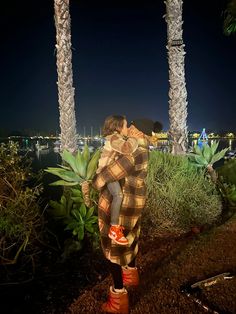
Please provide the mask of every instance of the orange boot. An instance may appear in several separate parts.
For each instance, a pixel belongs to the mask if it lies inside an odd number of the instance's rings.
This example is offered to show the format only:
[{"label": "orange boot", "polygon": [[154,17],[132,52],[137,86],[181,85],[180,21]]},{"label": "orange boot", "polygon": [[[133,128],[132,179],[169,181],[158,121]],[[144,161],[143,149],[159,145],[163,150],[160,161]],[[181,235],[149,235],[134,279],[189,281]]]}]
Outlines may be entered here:
[{"label": "orange boot", "polygon": [[138,286],[139,284],[139,276],[137,268],[135,266],[134,268],[122,267],[122,272],[123,282],[124,286]]},{"label": "orange boot", "polygon": [[125,288],[124,290],[125,291],[120,293],[118,292],[114,292],[112,287],[110,287],[110,291],[108,301],[102,305],[102,310],[107,313],[111,313],[128,314],[129,312],[129,305],[128,294]]}]

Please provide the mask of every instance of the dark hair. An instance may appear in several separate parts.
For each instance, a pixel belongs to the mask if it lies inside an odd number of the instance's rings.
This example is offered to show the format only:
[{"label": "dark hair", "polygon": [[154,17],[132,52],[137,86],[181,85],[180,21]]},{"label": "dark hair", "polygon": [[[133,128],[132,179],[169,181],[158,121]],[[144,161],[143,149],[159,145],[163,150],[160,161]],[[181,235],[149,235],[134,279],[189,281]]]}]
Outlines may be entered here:
[{"label": "dark hair", "polygon": [[156,133],[158,133],[162,131],[163,127],[162,123],[160,121],[156,121],[155,123],[154,121],[154,130],[152,130]]},{"label": "dark hair", "polygon": [[107,117],[105,120],[102,131],[102,134],[104,137],[112,134],[116,131],[116,132],[120,133],[121,129],[122,129],[124,124],[124,120],[126,120],[126,117],[122,115],[114,115]]}]

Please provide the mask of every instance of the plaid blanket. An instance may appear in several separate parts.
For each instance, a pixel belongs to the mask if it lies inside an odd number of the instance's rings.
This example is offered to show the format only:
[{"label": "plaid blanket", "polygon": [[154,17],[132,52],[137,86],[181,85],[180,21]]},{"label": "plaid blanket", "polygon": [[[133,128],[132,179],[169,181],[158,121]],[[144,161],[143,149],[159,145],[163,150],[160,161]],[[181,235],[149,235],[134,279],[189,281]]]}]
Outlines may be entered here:
[{"label": "plaid blanket", "polygon": [[131,137],[127,138],[126,138],[121,135],[117,133],[112,134],[114,135],[110,135],[106,137],[105,145],[102,149],[101,156],[99,160],[98,168],[96,172],[100,173],[103,168],[108,165],[119,157],[119,154],[131,154],[137,149],[138,145],[138,143],[136,139]]},{"label": "plaid blanket", "polygon": [[[148,149],[139,146],[133,153],[132,155],[120,155],[120,157],[108,166],[104,168],[101,172],[94,177],[93,182],[93,187],[100,191],[98,215],[99,223],[99,227],[101,235],[101,244],[105,257],[114,263],[124,266],[130,263],[137,254],[138,250],[138,240],[140,232],[140,220],[143,207],[144,209],[146,198],[146,188],[144,180],[147,174],[148,158]],[[118,245],[108,237],[108,233],[110,225],[110,206],[112,198],[106,186],[106,184],[115,181],[119,181],[121,185],[123,193],[123,200],[120,212],[119,220],[119,224],[125,227],[124,234],[129,242],[129,246],[122,246]]]}]

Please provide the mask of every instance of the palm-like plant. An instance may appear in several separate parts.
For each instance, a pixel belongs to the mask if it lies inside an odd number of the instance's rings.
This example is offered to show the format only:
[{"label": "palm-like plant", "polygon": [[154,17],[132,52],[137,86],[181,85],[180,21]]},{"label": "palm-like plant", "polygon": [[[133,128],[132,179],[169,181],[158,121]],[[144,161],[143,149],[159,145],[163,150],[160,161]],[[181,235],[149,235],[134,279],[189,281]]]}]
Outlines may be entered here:
[{"label": "palm-like plant", "polygon": [[77,148],[76,137],[76,123],[75,112],[74,93],[73,80],[72,63],[71,40],[70,13],[69,15],[69,0],[54,0],[55,19],[56,35],[57,66],[58,80],[57,84],[58,86],[59,110],[60,118],[61,140],[61,148],[62,150],[66,149],[71,152],[75,152]]},{"label": "palm-like plant", "polygon": [[193,148],[193,153],[188,153],[188,157],[192,163],[193,162],[198,167],[206,168],[211,178],[212,182],[216,183],[217,179],[217,174],[215,170],[213,168],[214,163],[215,163],[224,157],[225,153],[227,152],[228,148],[226,148],[218,152],[217,151],[219,143],[220,142],[212,141],[211,146],[207,145],[209,144],[204,144],[201,149],[197,143]]},{"label": "palm-like plant", "polygon": [[92,179],[96,171],[99,157],[100,157],[100,151],[98,148],[91,157],[89,151],[87,144],[85,146],[83,152],[78,151],[75,156],[65,149],[61,155],[63,161],[67,165],[59,165],[59,167],[48,167],[45,171],[55,175],[62,179],[50,184],[56,186],[56,185],[67,186],[74,186],[79,185],[84,182]]},{"label": "palm-like plant", "polygon": [[171,148],[171,152],[174,154],[182,154],[186,152],[188,144],[187,133],[187,95],[185,78],[184,59],[185,54],[183,41],[182,18],[182,10],[183,0],[165,0],[166,8],[166,12],[165,19],[167,23],[167,34],[168,40],[167,47],[168,51],[169,73],[169,80],[170,84],[169,95],[169,115],[170,127],[169,132]]},{"label": "palm-like plant", "polygon": [[65,149],[61,155],[64,164],[57,167],[48,167],[45,171],[52,174],[57,176],[61,179],[50,184],[56,186],[70,186],[68,187],[77,186],[81,186],[82,191],[84,198],[84,202],[86,206],[90,207],[89,190],[89,181],[91,181],[97,169],[98,164],[98,160],[100,156],[100,151],[98,148],[91,157],[90,154],[89,149],[86,144],[83,151],[78,150],[77,154],[75,156]]},{"label": "palm-like plant", "polygon": [[227,7],[224,13],[225,13],[224,25],[223,26],[224,31],[225,35],[229,36],[230,35],[234,33],[236,33],[236,0],[230,0],[228,3]]},{"label": "palm-like plant", "polygon": [[66,195],[62,195],[60,201],[55,201],[51,200],[49,204],[50,205],[49,212],[55,219],[60,221],[65,226],[65,230],[70,230],[75,237],[80,241],[84,240],[84,236],[86,232],[93,234],[97,231],[97,221],[98,219],[95,213],[95,208],[94,206],[87,208],[84,202],[83,196],[80,190],[75,188],[71,188],[69,193]]}]

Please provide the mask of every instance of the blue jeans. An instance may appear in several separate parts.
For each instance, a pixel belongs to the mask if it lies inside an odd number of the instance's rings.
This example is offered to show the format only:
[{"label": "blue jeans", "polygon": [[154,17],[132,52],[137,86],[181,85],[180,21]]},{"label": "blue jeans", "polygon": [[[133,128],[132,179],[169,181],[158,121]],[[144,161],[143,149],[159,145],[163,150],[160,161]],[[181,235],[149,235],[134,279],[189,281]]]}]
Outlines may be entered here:
[{"label": "blue jeans", "polygon": [[123,198],[123,194],[120,185],[118,181],[116,181],[107,184],[108,189],[112,196],[113,197],[110,210],[111,212],[111,219],[110,224],[113,225],[118,225],[119,223],[119,218],[120,210]]}]

